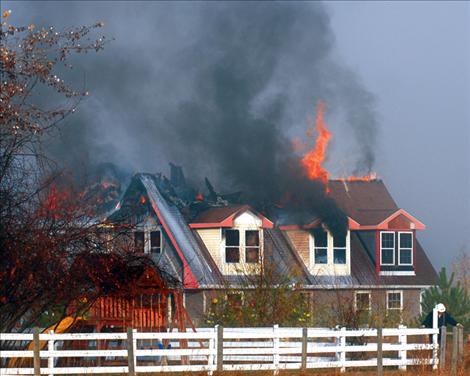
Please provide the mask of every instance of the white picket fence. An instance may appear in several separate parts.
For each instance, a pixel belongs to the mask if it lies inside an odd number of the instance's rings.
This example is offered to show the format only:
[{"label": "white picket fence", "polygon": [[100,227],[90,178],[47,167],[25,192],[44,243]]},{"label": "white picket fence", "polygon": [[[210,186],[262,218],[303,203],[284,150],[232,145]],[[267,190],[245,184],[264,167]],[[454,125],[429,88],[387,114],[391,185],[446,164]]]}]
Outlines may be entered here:
[{"label": "white picket fence", "polygon": [[[270,370],[312,368],[338,368],[342,370],[352,367],[377,367],[379,362],[384,366],[395,366],[405,370],[407,366],[428,364],[437,367],[438,362],[437,341],[438,329],[409,328],[403,327],[382,329],[382,336],[378,335],[378,329],[349,330],[345,328],[334,329],[312,328],[281,328],[276,326],[268,328],[200,328],[195,332],[138,332],[132,329],[126,333],[48,333],[36,334],[35,350],[0,350],[0,359],[3,363],[0,375],[51,374],[128,374],[156,372],[174,372],[230,370]],[[34,334],[10,333],[0,335],[0,349],[11,343],[6,341],[20,341],[22,348],[33,340]],[[29,365],[19,368],[12,359],[29,358]],[[63,366],[65,359],[75,359],[74,365]],[[106,344],[107,348],[102,350],[97,343]],[[82,341],[77,347],[72,344],[77,341]],[[430,344],[427,337],[431,335],[433,339]],[[90,344],[99,349],[89,349]],[[43,343],[40,350],[40,341],[48,341]],[[168,348],[161,348],[163,343]],[[116,349],[109,349],[112,344]],[[91,359],[94,364],[89,365]]]}]

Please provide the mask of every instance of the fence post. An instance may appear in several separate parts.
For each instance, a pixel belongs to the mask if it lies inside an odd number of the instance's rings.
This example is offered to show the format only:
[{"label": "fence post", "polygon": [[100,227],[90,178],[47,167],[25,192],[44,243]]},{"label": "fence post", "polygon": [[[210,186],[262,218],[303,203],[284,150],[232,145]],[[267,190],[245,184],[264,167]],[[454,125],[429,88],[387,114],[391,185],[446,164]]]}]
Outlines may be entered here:
[{"label": "fence post", "polygon": [[457,324],[458,332],[458,363],[462,368],[464,365],[464,329],[463,325],[459,324]]},{"label": "fence post", "polygon": [[438,357],[439,344],[438,343],[438,329],[439,331],[438,324],[438,318],[437,309],[435,306],[433,309],[433,329],[437,330],[437,332],[432,335],[433,351],[433,370],[437,369],[439,360]]},{"label": "fence post", "polygon": [[[400,334],[399,337],[399,342],[402,347],[402,350],[399,351],[400,363],[401,363],[399,367],[400,370],[405,370],[406,372],[407,366],[407,350],[403,349],[407,344],[407,335],[405,334]],[[407,327],[403,325],[399,325],[399,329],[406,329]]]},{"label": "fence post", "polygon": [[302,344],[301,363],[301,369],[304,370],[306,369],[307,363],[307,356],[308,336],[308,329],[306,328],[302,328]]},{"label": "fence post", "polygon": [[278,332],[279,324],[278,326],[277,324],[273,326],[273,359],[274,371],[274,375],[277,375],[279,372],[279,363],[280,359],[279,350],[279,339]]},{"label": "fence post", "polygon": [[378,376],[383,376],[383,336],[382,327],[378,327],[377,330],[377,372]]},{"label": "fence post", "polygon": [[128,327],[127,332],[127,345],[128,367],[128,375],[131,376],[135,376],[135,345],[134,338],[133,333],[134,335],[134,330],[130,327]]},{"label": "fence post", "polygon": [[345,372],[346,370],[346,364],[345,366],[346,360],[346,328],[342,326],[341,331],[340,343],[341,349],[340,356],[341,372]]},{"label": "fence post", "polygon": [[[48,350],[49,352],[53,352],[55,349],[54,341],[53,339],[49,339],[48,344]],[[49,369],[53,369],[54,367],[54,357],[50,355],[49,354],[48,361],[48,367]],[[50,335],[53,335],[55,331],[51,330],[49,332]],[[53,371],[51,372],[50,370],[49,375],[50,376],[54,376]]]},{"label": "fence post", "polygon": [[439,364],[440,362],[439,367],[440,369],[444,369],[445,367],[446,353],[446,337],[447,335],[446,330],[446,326],[442,326],[441,329],[440,347]]},{"label": "fence post", "polygon": [[215,355],[217,351],[216,341],[217,335],[217,327],[213,327],[213,335],[209,340],[209,348],[211,352],[208,357],[208,365],[209,373],[208,371],[209,376],[213,375],[213,370],[215,363]]},{"label": "fence post", "polygon": [[34,375],[36,376],[40,376],[41,373],[40,368],[40,349],[39,332],[39,328],[35,327],[33,331],[33,355]]},{"label": "fence post", "polygon": [[224,327],[220,325],[216,325],[217,334],[216,347],[217,345],[216,365],[216,369],[219,373],[223,371],[223,357],[224,337],[223,332],[224,334]]},{"label": "fence post", "polygon": [[459,351],[458,345],[459,335],[459,331],[457,326],[453,326],[452,339],[452,350],[451,369],[451,373],[452,375],[456,375],[457,370],[457,366]]}]

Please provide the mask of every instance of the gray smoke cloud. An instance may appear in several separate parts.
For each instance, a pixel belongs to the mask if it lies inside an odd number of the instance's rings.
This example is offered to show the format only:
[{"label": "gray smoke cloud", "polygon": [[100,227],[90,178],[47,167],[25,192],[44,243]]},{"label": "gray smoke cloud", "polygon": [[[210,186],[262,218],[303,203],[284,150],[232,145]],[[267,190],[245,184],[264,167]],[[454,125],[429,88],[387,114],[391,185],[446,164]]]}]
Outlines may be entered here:
[{"label": "gray smoke cloud", "polygon": [[[377,128],[373,97],[350,70],[334,58],[334,37],[324,5],[316,2],[234,3],[85,2],[74,3],[33,2],[5,4],[20,22],[60,26],[88,24],[101,20],[105,22],[105,34],[116,39],[101,54],[77,58],[76,67],[84,73],[91,96],[51,143],[51,154],[75,169],[110,161],[131,171],[144,170],[152,172],[167,169],[168,160],[183,165],[195,180],[209,176],[226,189],[242,189],[250,192],[255,202],[280,200],[286,191],[298,197],[299,203],[324,197],[317,183],[304,181],[290,145],[291,138],[305,131],[307,114],[313,116],[315,105],[320,99],[327,102],[327,116],[339,144],[346,144],[353,153],[348,154],[333,146],[330,152],[347,163],[349,172],[366,173],[373,167]],[[314,209],[318,212],[335,211],[330,202]],[[313,192],[306,195],[300,193],[299,186]],[[335,157],[328,162],[335,165]]]}]

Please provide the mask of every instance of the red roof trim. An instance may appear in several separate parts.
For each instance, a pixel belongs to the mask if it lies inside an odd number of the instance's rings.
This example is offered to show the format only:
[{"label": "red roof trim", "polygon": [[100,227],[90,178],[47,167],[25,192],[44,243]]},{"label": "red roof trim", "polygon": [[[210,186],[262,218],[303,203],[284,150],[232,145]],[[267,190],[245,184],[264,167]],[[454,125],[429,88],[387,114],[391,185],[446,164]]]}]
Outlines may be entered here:
[{"label": "red roof trim", "polygon": [[403,209],[399,209],[394,213],[387,218],[378,225],[377,228],[382,229],[388,228],[387,223],[399,216],[403,215],[409,219],[414,225],[414,230],[424,230],[426,226],[425,225]]},{"label": "red roof trim", "polygon": [[178,244],[170,231],[157,206],[155,202],[147,195],[158,218],[170,240],[175,249],[183,264],[183,284],[185,288],[198,288],[199,285],[195,277]]},{"label": "red roof trim", "polygon": [[230,215],[221,221],[220,222],[204,223],[189,223],[189,227],[193,229],[201,228],[217,228],[221,227],[225,228],[229,228],[234,226],[234,220],[241,214],[247,211],[251,212],[259,218],[262,222],[262,228],[274,228],[274,223],[264,216],[256,212],[249,207],[245,206],[242,207],[234,213]]}]

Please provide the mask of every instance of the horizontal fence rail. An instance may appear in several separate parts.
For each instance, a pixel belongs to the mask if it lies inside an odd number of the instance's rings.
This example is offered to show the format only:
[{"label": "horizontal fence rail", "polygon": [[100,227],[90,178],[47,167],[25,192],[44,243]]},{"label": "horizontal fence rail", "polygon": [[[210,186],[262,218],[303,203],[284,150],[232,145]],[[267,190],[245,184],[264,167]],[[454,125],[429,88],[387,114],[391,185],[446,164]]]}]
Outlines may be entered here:
[{"label": "horizontal fence rail", "polygon": [[[277,326],[264,328],[225,328],[218,326],[214,328],[200,328],[193,332],[139,332],[130,329],[127,333],[55,333],[51,331],[37,335],[20,333],[0,333],[0,375],[45,374],[49,375],[70,374],[129,374],[157,372],[173,372],[239,370],[272,370],[310,368],[338,368],[343,371],[352,367],[396,366],[403,370],[412,365],[432,365],[435,369],[439,363],[437,337],[440,329],[409,328],[402,326],[395,328],[385,328],[380,331],[373,329],[282,328]],[[377,354],[383,354],[380,360]]]}]

